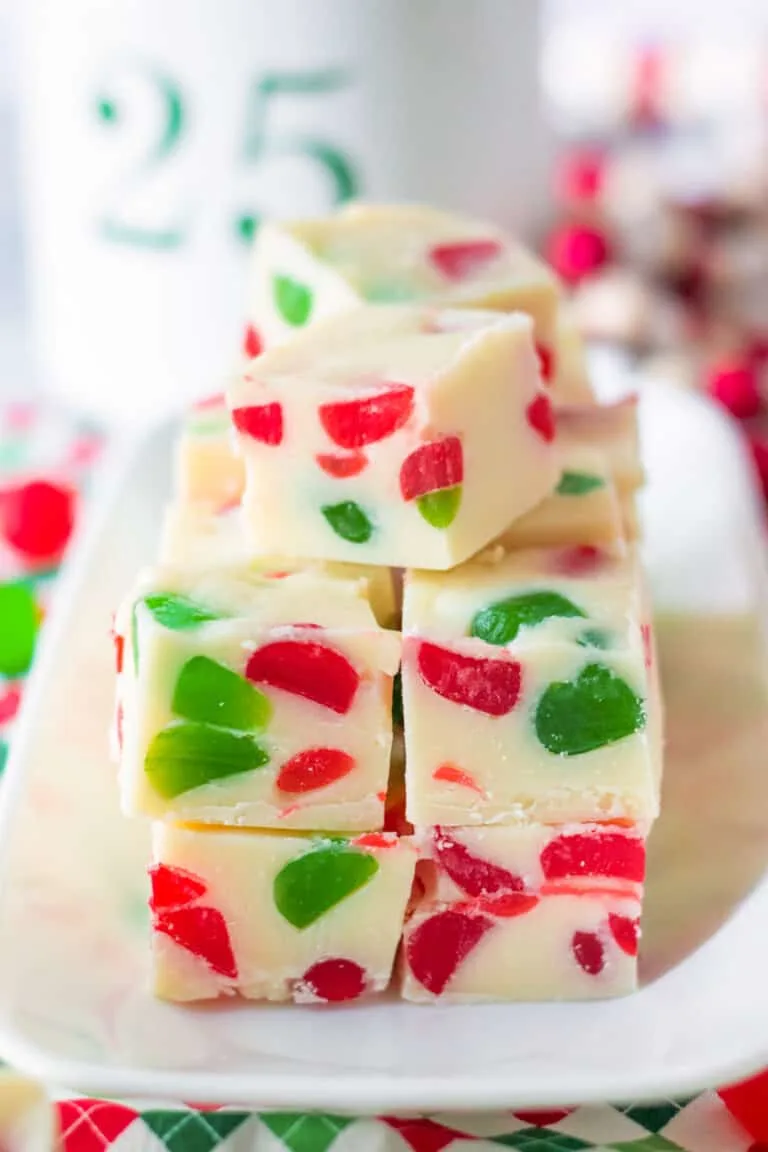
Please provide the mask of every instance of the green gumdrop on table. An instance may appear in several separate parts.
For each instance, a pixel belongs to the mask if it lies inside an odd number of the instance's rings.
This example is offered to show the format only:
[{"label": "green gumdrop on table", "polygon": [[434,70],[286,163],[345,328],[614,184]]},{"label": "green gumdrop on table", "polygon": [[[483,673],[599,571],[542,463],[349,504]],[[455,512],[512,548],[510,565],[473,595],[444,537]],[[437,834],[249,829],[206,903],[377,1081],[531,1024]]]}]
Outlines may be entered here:
[{"label": "green gumdrop on table", "polygon": [[343,539],[353,543],[366,543],[372,536],[374,529],[373,523],[359,505],[352,501],[345,501],[338,504],[322,506],[321,512],[334,532]]},{"label": "green gumdrop on table", "polygon": [[462,490],[462,485],[453,486],[423,495],[416,499],[416,504],[421,515],[431,526],[440,529],[445,529],[452,523],[458,512],[461,500]]},{"label": "green gumdrop on table", "polygon": [[592,474],[576,472],[564,471],[556,488],[556,492],[561,495],[571,495],[576,496],[583,495],[606,486],[604,480],[600,477]]},{"label": "green gumdrop on table", "polygon": [[204,623],[221,619],[223,614],[214,612],[202,605],[183,595],[172,593],[168,594],[154,594],[146,596],[143,601],[157,622],[167,629],[178,631],[193,629]]},{"label": "green gumdrop on table", "polygon": [[257,769],[268,763],[269,754],[249,736],[240,735],[204,724],[189,722],[166,728],[157,733],[151,742],[145,757],[144,770],[156,792],[166,799],[172,799],[184,793],[223,778]]},{"label": "green gumdrop on table", "polygon": [[289,277],[277,275],[273,279],[273,290],[275,307],[282,319],[291,326],[298,327],[304,325],[309,318],[312,307],[313,298],[311,290],[299,282]]},{"label": "green gumdrop on table", "polygon": [[522,626],[534,626],[552,617],[567,618],[585,618],[586,614],[569,599],[554,591],[544,590],[506,598],[478,611],[473,618],[470,627],[470,635],[493,645],[506,645],[515,639]]},{"label": "green gumdrop on table", "polygon": [[645,723],[645,712],[643,703],[624,680],[617,676],[605,665],[595,663],[585,666],[575,680],[554,682],[547,687],[537,705],[535,716],[536,734],[541,744],[550,752],[557,755],[572,756],[584,754],[626,738],[641,729]]},{"label": "green gumdrop on table", "polygon": [[189,720],[218,725],[227,728],[255,731],[265,728],[271,716],[272,709],[269,699],[258,688],[223,664],[201,655],[190,658],[183,666],[176,681],[172,702],[173,714]]},{"label": "green gumdrop on table", "polygon": [[28,670],[33,658],[39,623],[38,609],[32,591],[26,583],[19,583],[0,584],[0,674],[9,678],[14,678],[24,675]]},{"label": "green gumdrop on table", "polygon": [[326,842],[291,861],[283,867],[274,879],[273,892],[275,904],[281,915],[291,924],[300,930],[309,926],[346,898],[366,885],[378,871],[378,861],[371,855],[348,847],[342,842]]}]

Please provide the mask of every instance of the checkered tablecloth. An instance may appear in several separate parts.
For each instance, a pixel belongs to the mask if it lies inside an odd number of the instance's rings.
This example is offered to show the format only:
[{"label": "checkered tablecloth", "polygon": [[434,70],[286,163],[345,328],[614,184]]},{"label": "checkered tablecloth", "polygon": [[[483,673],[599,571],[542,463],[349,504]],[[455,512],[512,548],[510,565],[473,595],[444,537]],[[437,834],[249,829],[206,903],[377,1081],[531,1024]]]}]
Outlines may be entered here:
[{"label": "checkered tablecloth", "polygon": [[[708,1092],[687,1101],[662,1101],[652,1105],[586,1107],[545,1112],[512,1112],[413,1119],[349,1117],[295,1113],[261,1113],[175,1102],[123,1102],[75,1098],[49,1086],[48,1096],[9,1073],[0,1074],[0,1152],[48,1152],[52,1119],[65,1152],[214,1152],[460,1152],[511,1148],[534,1152],[575,1152],[581,1148],[636,1152],[768,1152],[768,1074],[734,1088]],[[98,431],[62,411],[22,403],[0,408],[0,773],[38,633],[54,593],[56,572],[87,492],[92,469],[102,447]]]}]

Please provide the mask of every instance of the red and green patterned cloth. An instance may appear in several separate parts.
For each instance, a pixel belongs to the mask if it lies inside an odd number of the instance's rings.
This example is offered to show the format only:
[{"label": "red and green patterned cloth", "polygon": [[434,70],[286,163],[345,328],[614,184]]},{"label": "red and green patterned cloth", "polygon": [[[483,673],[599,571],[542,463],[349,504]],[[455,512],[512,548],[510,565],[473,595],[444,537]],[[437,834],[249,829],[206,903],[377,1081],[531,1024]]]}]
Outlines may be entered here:
[{"label": "red and green patterned cloth", "polygon": [[[423,1152],[487,1152],[508,1147],[526,1152],[578,1152],[581,1148],[632,1152],[768,1152],[768,1073],[748,1084],[678,1102],[664,1101],[651,1105],[585,1107],[545,1112],[513,1112],[414,1119],[348,1117],[295,1113],[263,1113],[172,1103],[133,1103],[63,1097],[59,1091],[56,1109],[65,1152],[214,1152]],[[89,475],[103,445],[96,429],[61,410],[21,403],[0,406],[0,773],[39,631],[50,604],[57,569],[87,494]]]}]

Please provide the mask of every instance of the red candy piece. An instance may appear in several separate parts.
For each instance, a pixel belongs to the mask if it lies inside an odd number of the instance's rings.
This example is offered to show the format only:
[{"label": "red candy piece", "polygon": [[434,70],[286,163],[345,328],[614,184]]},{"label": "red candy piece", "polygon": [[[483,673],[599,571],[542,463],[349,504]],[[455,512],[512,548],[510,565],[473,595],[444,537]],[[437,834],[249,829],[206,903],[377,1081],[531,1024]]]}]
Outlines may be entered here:
[{"label": "red candy piece", "polygon": [[407,422],[413,412],[414,390],[411,386],[398,384],[378,394],[365,398],[321,405],[318,411],[320,421],[329,438],[341,448],[353,450],[389,437]]},{"label": "red candy piece", "polygon": [[172,911],[158,913],[154,921],[155,930],[166,934],[176,943],[204,961],[215,972],[231,980],[237,980],[237,969],[225,920],[221,912],[214,908],[196,906],[179,908]]},{"label": "red candy piece", "polygon": [[554,373],[554,354],[551,348],[537,342],[535,346],[535,349],[539,364],[542,380],[546,383],[550,382]]},{"label": "red candy piece", "polygon": [[546,879],[551,881],[579,876],[596,876],[616,878],[641,883],[645,875],[645,848],[641,839],[616,833],[607,832],[594,834],[565,834],[552,839],[541,852],[540,861]]},{"label": "red candy piece", "polygon": [[604,561],[604,555],[598,548],[592,545],[577,545],[559,551],[555,557],[554,570],[564,575],[577,576],[592,573],[601,567]]},{"label": "red candy piece", "polygon": [[485,797],[485,792],[470,773],[449,762],[445,762],[433,771],[432,778],[437,781],[455,784],[471,790]]},{"label": "red candy piece", "polygon": [[492,926],[492,920],[484,915],[473,915],[457,910],[449,909],[438,913],[421,923],[408,937],[406,948],[407,960],[414,977],[430,992],[438,996],[443,991],[461,964],[484,935]]},{"label": "red candy piece", "polygon": [[295,755],[283,764],[276,779],[276,787],[283,792],[294,794],[304,793],[327,786],[349,774],[356,766],[356,761],[351,755],[339,749],[318,747],[306,749]]},{"label": "red candy piece", "polygon": [[429,260],[443,276],[452,281],[460,281],[478,274],[489,263],[496,259],[503,251],[503,245],[498,241],[490,239],[486,240],[481,239],[436,245],[428,253]]},{"label": "red candy piece", "polygon": [[301,979],[301,984],[319,1000],[331,1003],[336,1003],[353,1000],[361,996],[366,989],[366,974],[364,969],[354,961],[342,958],[330,958],[315,963],[306,971]]},{"label": "red candy piece", "polygon": [[438,861],[444,870],[457,886],[469,896],[475,897],[496,895],[502,893],[521,893],[524,888],[523,880],[502,867],[472,855],[464,845],[453,839],[438,826],[434,834],[434,846]]},{"label": "red candy piece", "polygon": [[555,229],[547,241],[546,256],[548,261],[559,275],[569,284],[575,284],[589,275],[597,271],[611,259],[612,253],[607,237],[599,230],[582,224],[567,223]]},{"label": "red candy piece", "polygon": [[[386,850],[396,846],[397,841],[383,832],[368,832],[355,837],[351,842],[354,846],[382,850]],[[378,794],[383,803],[385,798],[385,794]]]},{"label": "red candy piece", "polygon": [[115,652],[116,674],[120,675],[123,669],[124,659],[124,650],[125,644],[124,637],[118,633],[114,633],[113,637]]},{"label": "red candy piece", "polygon": [[359,474],[364,470],[368,462],[364,452],[355,452],[346,456],[330,454],[318,454],[315,459],[319,467],[329,475],[335,478],[348,478]]},{"label": "red candy piece", "polygon": [[477,903],[481,910],[499,918],[512,918],[526,913],[534,908],[539,903],[539,897],[530,893],[522,892],[509,892],[489,897],[481,897]]},{"label": "red candy piece", "polygon": [[605,964],[604,949],[600,939],[595,933],[578,931],[573,934],[571,945],[573,954],[580,967],[588,974],[596,976],[602,972]]},{"label": "red candy piece", "polygon": [[159,863],[149,869],[150,882],[152,891],[149,906],[153,912],[167,911],[192,904],[207,892],[206,884],[194,874],[182,869]]},{"label": "red candy piece", "polygon": [[19,688],[15,684],[10,684],[0,697],[0,724],[9,723],[15,716],[18,710],[21,700],[21,693]]},{"label": "red candy piece", "polygon": [[714,366],[710,371],[707,386],[710,395],[729,411],[736,419],[749,419],[758,415],[762,407],[762,401],[758,385],[758,373],[754,365],[747,362],[735,361]]},{"label": "red candy piece", "polygon": [[193,410],[198,411],[203,411],[224,406],[225,404],[225,394],[221,392],[203,398],[197,401],[193,405]]},{"label": "red candy piece", "polygon": [[628,956],[636,956],[638,951],[640,928],[638,919],[614,914],[609,914],[609,928],[617,944]]},{"label": "red candy piece", "polygon": [[489,659],[470,657],[423,641],[418,650],[418,671],[424,683],[443,698],[492,716],[507,715],[515,706],[519,697],[521,685],[521,665],[512,659]]},{"label": "red candy piece", "polygon": [[557,189],[560,199],[567,204],[589,202],[598,200],[602,194],[606,164],[606,157],[602,150],[587,147],[571,150],[561,159],[556,176]]},{"label": "red candy piece", "polygon": [[281,405],[277,403],[270,403],[265,405],[237,408],[232,411],[232,418],[235,426],[241,433],[265,444],[275,446],[281,444],[283,437],[283,418]]},{"label": "red candy piece", "polygon": [[350,710],[361,677],[346,657],[328,646],[312,642],[285,640],[272,642],[253,652],[246,667],[246,677],[254,683],[265,683],[287,692],[304,697],[343,715]]},{"label": "red candy piece", "polygon": [[243,349],[245,356],[251,359],[260,355],[263,349],[263,344],[260,336],[254,325],[248,325],[245,331],[243,343]]},{"label": "red candy piece", "polygon": [[555,436],[555,426],[552,408],[549,398],[544,395],[540,395],[526,408],[526,417],[530,426],[540,435],[545,442],[552,442]]},{"label": "red candy piece", "polygon": [[463,453],[461,443],[458,437],[452,436],[441,440],[428,442],[420,446],[405,459],[400,469],[400,488],[404,500],[409,501],[432,492],[460,484],[463,480]]},{"label": "red candy piece", "polygon": [[651,626],[648,622],[642,624],[640,628],[644,654],[644,664],[647,669],[651,668],[653,661],[653,642]]},{"label": "red candy piece", "polygon": [[37,562],[52,561],[59,558],[70,537],[74,522],[75,494],[71,489],[43,480],[37,480],[3,491],[0,497],[0,530],[9,544],[30,559]]}]

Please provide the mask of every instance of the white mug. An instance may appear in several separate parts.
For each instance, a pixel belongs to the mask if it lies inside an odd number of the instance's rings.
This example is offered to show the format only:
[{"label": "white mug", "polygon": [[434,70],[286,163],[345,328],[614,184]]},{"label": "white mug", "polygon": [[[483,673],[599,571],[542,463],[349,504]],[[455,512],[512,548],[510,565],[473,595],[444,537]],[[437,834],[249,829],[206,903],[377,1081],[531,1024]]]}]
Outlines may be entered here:
[{"label": "white mug", "polygon": [[202,392],[218,390],[240,347],[248,243],[264,214],[287,216],[322,213],[347,199],[432,201],[526,229],[540,221],[545,210],[549,137],[540,105],[538,78],[539,0],[162,0],[25,0],[23,74],[27,232],[34,337],[44,384],[93,413],[125,422],[147,418]]}]

